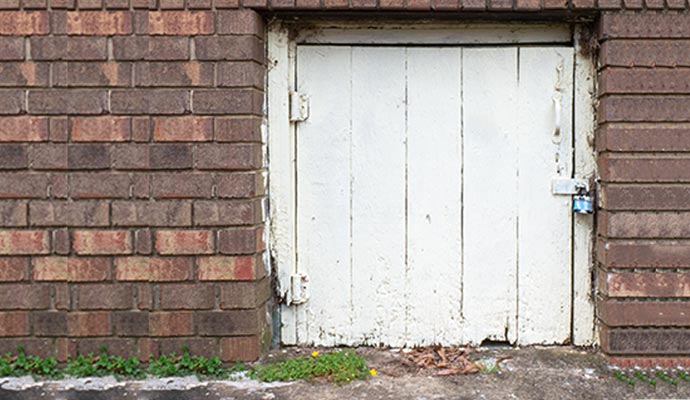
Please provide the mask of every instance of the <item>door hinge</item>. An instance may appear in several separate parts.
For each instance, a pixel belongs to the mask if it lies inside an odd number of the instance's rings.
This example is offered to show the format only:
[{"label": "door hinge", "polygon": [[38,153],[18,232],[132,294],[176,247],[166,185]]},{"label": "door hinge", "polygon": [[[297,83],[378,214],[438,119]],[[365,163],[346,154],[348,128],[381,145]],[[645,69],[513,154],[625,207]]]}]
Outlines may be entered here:
[{"label": "door hinge", "polygon": [[307,274],[298,273],[291,275],[290,301],[288,305],[296,305],[305,303],[309,300],[308,285],[309,279]]},{"label": "door hinge", "polygon": [[583,192],[585,193],[589,192],[589,179],[583,179],[559,178],[552,180],[552,194],[557,195],[575,195]]},{"label": "door hinge", "polygon": [[309,98],[307,94],[303,93],[295,92],[290,92],[290,122],[301,122],[306,120],[309,116]]}]

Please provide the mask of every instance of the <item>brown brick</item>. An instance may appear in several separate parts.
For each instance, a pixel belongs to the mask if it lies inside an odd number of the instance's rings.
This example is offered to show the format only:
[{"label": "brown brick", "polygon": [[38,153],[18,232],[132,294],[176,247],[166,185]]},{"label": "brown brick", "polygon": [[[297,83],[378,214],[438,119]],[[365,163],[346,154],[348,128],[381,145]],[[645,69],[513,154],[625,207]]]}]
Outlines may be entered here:
[{"label": "brown brick", "polygon": [[0,114],[10,115],[23,113],[25,110],[24,98],[25,94],[23,90],[15,89],[9,90],[0,90]]},{"label": "brown brick", "polygon": [[683,122],[690,121],[690,97],[684,96],[608,96],[600,100],[599,115],[599,122],[611,121],[632,122]]},{"label": "brown brick", "polygon": [[33,59],[38,61],[51,60],[67,60],[98,61],[107,59],[106,43],[106,39],[102,37],[77,37],[56,36],[52,37],[31,37],[31,54]]},{"label": "brown brick", "polygon": [[183,114],[190,111],[190,105],[189,92],[186,90],[163,90],[159,89],[151,90],[115,90],[111,92],[110,107],[112,112],[120,114]]},{"label": "brown brick", "polygon": [[648,13],[643,16],[633,13],[603,13],[600,22],[600,33],[603,38],[630,38],[634,39],[651,38],[690,38],[690,19],[687,15],[670,13],[664,14]]},{"label": "brown brick", "polygon": [[137,36],[132,36],[128,37],[116,37],[112,39],[113,47],[113,52],[115,60],[158,60],[162,61],[185,60],[189,60],[190,56],[189,49],[189,39],[184,37],[159,37]]},{"label": "brown brick", "polygon": [[690,70],[678,69],[660,69],[662,68],[650,69],[637,68],[633,69],[609,68],[601,73],[599,80],[599,94],[685,94],[690,93]]},{"label": "brown brick", "polygon": [[262,210],[260,201],[250,200],[223,201],[215,200],[213,201],[199,201],[194,203],[194,224],[201,226],[222,226],[245,225],[251,225],[261,222],[262,218]]},{"label": "brown brick", "polygon": [[28,284],[4,284],[3,289],[0,293],[0,309],[6,310],[17,309],[25,310],[30,309],[36,310],[41,309],[46,309],[50,307],[50,287],[46,285]]},{"label": "brown brick", "polygon": [[216,281],[235,280],[253,280],[263,274],[258,272],[259,268],[263,268],[263,266],[258,264],[255,256],[241,256],[237,257],[217,256],[212,257],[200,257],[197,259],[198,269],[198,279],[202,281],[208,281],[212,280]]},{"label": "brown brick", "polygon": [[222,141],[235,142],[242,141],[248,141],[261,142],[261,119],[257,117],[217,117],[215,120],[215,141]]},{"label": "brown brick", "polygon": [[123,174],[99,173],[98,174],[88,173],[73,173],[69,175],[70,185],[70,197],[77,199],[98,198],[129,198],[130,180],[129,175]]},{"label": "brown brick", "polygon": [[690,210],[690,186],[662,185],[654,185],[650,186],[638,185],[605,185],[602,189],[600,195],[603,208],[613,211],[620,210],[650,211],[659,210]]},{"label": "brown brick", "polygon": [[215,302],[214,286],[206,284],[168,284],[160,286],[160,308],[165,310],[188,309],[196,310],[207,309],[213,309]]},{"label": "brown brick", "polygon": [[76,286],[78,303],[78,309],[83,310],[120,310],[131,309],[133,305],[133,289],[131,284],[85,284]]},{"label": "brown brick", "polygon": [[104,36],[115,35],[126,35],[132,33],[132,17],[130,12],[124,11],[71,11],[67,13],[67,33],[71,35],[100,35]]},{"label": "brown brick", "polygon": [[186,257],[120,257],[115,259],[115,273],[117,281],[145,281],[162,282],[183,281],[192,279],[192,275],[193,259]]},{"label": "brown brick", "polygon": [[29,314],[25,312],[0,312],[0,337],[26,336],[30,334],[29,319]]},{"label": "brown brick", "polygon": [[211,7],[211,0],[187,0],[187,5],[189,9],[210,9]]},{"label": "brown brick", "polygon": [[66,255],[70,253],[71,245],[69,230],[66,227],[61,229],[57,229],[52,232],[53,240],[52,238],[53,252],[56,254],[62,255]]},{"label": "brown brick", "polygon": [[130,231],[116,230],[109,231],[99,230],[75,230],[73,233],[73,250],[80,255],[86,255],[93,254],[97,255],[118,254],[132,254],[132,240]]},{"label": "brown brick", "polygon": [[259,307],[267,301],[270,295],[270,282],[267,277],[258,282],[239,282],[225,283],[220,285],[220,294],[219,301],[221,309],[251,309]]},{"label": "brown brick", "polygon": [[152,35],[208,35],[214,33],[214,16],[212,12],[208,11],[152,11],[148,13],[148,32]]},{"label": "brown brick", "polygon": [[132,140],[136,142],[148,142],[150,139],[150,125],[148,117],[133,117],[132,120]]},{"label": "brown brick", "polygon": [[97,142],[101,141],[106,142],[120,142],[129,140],[131,133],[130,118],[126,117],[116,117],[108,116],[106,117],[75,117],[71,119],[71,131],[70,135],[72,140],[81,142],[86,141]]},{"label": "brown brick", "polygon": [[408,10],[421,11],[430,10],[431,8],[431,1],[429,0],[408,0],[407,7]]},{"label": "brown brick", "polygon": [[218,86],[223,87],[255,87],[261,89],[264,87],[264,79],[265,67],[253,61],[238,61],[236,62],[224,62],[218,64]]},{"label": "brown brick", "polygon": [[67,315],[67,329],[69,336],[79,337],[98,336],[107,336],[111,334],[112,330],[110,318],[110,313],[106,312],[72,312]]},{"label": "brown brick", "polygon": [[547,10],[550,9],[567,9],[568,7],[568,1],[566,0],[544,0],[543,8]]},{"label": "brown brick", "polygon": [[686,268],[690,267],[690,242],[665,240],[657,240],[655,241],[602,241],[597,244],[597,257],[600,262],[607,266],[614,268]]},{"label": "brown brick", "polygon": [[149,336],[149,312],[134,311],[132,312],[119,312],[113,313],[113,323],[115,330],[115,334],[119,336]]},{"label": "brown brick", "polygon": [[[329,10],[336,9],[345,9],[349,8],[349,0],[324,0],[324,7]],[[271,5],[274,9],[281,8],[290,8],[294,7],[295,0],[274,0]]]},{"label": "brown brick", "polygon": [[29,159],[31,167],[36,170],[64,170],[68,168],[68,156],[67,145],[55,143],[49,144],[35,144],[29,148]]},{"label": "brown brick", "polygon": [[221,338],[220,345],[221,360],[225,362],[246,361],[253,361],[258,359],[261,354],[260,347],[260,340],[258,336],[244,336],[242,337],[233,337]]},{"label": "brown brick", "polygon": [[618,326],[686,326],[690,325],[690,316],[687,312],[688,307],[687,302],[679,301],[629,301],[607,300],[600,300],[598,303],[598,314],[601,320],[609,327]]},{"label": "brown brick", "polygon": [[612,272],[607,273],[601,269],[597,278],[600,293],[610,298],[624,298],[628,297],[641,298],[649,297],[668,298],[685,298],[690,297],[690,274],[686,272]]},{"label": "brown brick", "polygon": [[132,177],[132,184],[131,189],[133,197],[139,199],[145,198],[149,198],[150,194],[150,177],[146,174],[134,174]]},{"label": "brown brick", "polygon": [[257,316],[257,312],[253,310],[234,310],[230,311],[217,311],[195,312],[194,314],[199,336],[223,336],[248,335],[255,334],[258,330],[259,322]]},{"label": "brown brick", "polygon": [[49,177],[44,174],[5,173],[0,173],[0,198],[39,198],[46,197],[50,183]]},{"label": "brown brick", "polygon": [[263,41],[255,36],[243,35],[245,36],[225,36],[199,37],[195,38],[196,50],[196,55],[199,60],[253,60],[263,64],[265,58]]},{"label": "brown brick", "polygon": [[160,0],[159,4],[161,9],[183,9],[185,8],[185,4],[184,0]]},{"label": "brown brick", "polygon": [[[642,355],[676,355],[686,353],[690,351],[690,331],[686,329],[620,329],[610,328],[602,325],[599,330],[601,339],[601,346],[602,350],[609,354]],[[646,361],[652,361],[651,368],[664,362],[662,360],[651,360],[647,359]],[[634,358],[634,364],[626,364],[629,366],[640,366],[641,359]]]},{"label": "brown brick", "polygon": [[214,232],[206,230],[160,230],[155,232],[155,246],[157,253],[165,255],[181,255],[204,254],[212,254],[215,248],[214,237]]},{"label": "brown brick", "polygon": [[26,169],[29,165],[28,163],[27,146],[16,144],[0,144],[0,169],[10,170],[15,169]]},{"label": "brown brick", "polygon": [[50,311],[48,312],[34,312],[30,314],[31,323],[33,330],[35,336],[67,336],[67,312],[62,312]]},{"label": "brown brick", "polygon": [[82,338],[77,340],[72,340],[75,344],[77,348],[77,353],[83,355],[87,355],[91,353],[98,356],[101,352],[101,348],[104,347],[108,355],[118,356],[126,358],[131,357],[136,357],[137,353],[137,348],[134,339],[128,338]]},{"label": "brown brick", "polygon": [[6,257],[4,258],[0,258],[0,282],[17,282],[26,280],[28,277],[28,273],[29,259],[25,257]]},{"label": "brown brick", "polygon": [[55,63],[53,67],[53,82],[56,87],[97,87],[101,86],[116,87],[125,87],[131,85],[132,68],[132,64],[111,62],[101,63],[65,62],[60,63]]},{"label": "brown brick", "polygon": [[672,10],[681,10],[685,9],[686,5],[686,4],[685,0],[666,0],[667,7]]},{"label": "brown brick", "polygon": [[69,121],[67,117],[51,117],[49,121],[49,136],[51,141],[56,142],[68,142],[68,129]]},{"label": "brown brick", "polygon": [[0,119],[0,142],[9,142],[14,141],[18,142],[37,141],[44,141],[48,139],[48,119],[44,117],[4,117]]},{"label": "brown brick", "polygon": [[113,146],[112,151],[113,168],[121,170],[147,170],[150,168],[149,155],[149,149],[147,145],[128,144],[120,145]]},{"label": "brown brick", "polygon": [[643,0],[623,0],[625,8],[629,10],[638,10],[643,8]]},{"label": "brown brick", "polygon": [[225,144],[215,143],[194,146],[194,164],[197,169],[207,169],[220,170],[224,169],[231,170],[245,170],[258,169],[262,167],[262,152],[261,145],[257,144]]},{"label": "brown brick", "polygon": [[602,151],[638,152],[681,152],[690,148],[690,124],[676,123],[672,124],[656,123],[611,123],[605,125],[599,129],[597,140],[597,147]]},{"label": "brown brick", "polygon": [[149,151],[150,167],[152,169],[189,169],[193,166],[192,157],[192,150],[191,146],[182,144],[155,144],[148,147]]},{"label": "brown brick", "polygon": [[5,61],[19,61],[24,59],[24,39],[21,37],[0,37],[0,60]]},{"label": "brown brick", "polygon": [[148,229],[139,229],[135,231],[135,253],[145,255],[151,254],[153,249],[153,243],[151,231]]},{"label": "brown brick", "polygon": [[68,181],[67,174],[61,173],[50,173],[50,180],[49,195],[56,199],[66,199],[68,194]]},{"label": "brown brick", "polygon": [[621,9],[622,5],[622,0],[598,0],[597,5],[598,9],[605,10],[617,10]]},{"label": "brown brick", "polygon": [[80,282],[89,282],[104,281],[110,278],[110,260],[107,258],[83,257],[34,257],[32,263],[33,275],[33,279],[37,281],[57,281]]},{"label": "brown brick", "polygon": [[102,8],[103,3],[102,0],[76,0],[77,2],[77,7],[80,9],[98,9]]},{"label": "brown brick", "polygon": [[212,86],[214,78],[214,69],[213,65],[209,63],[191,62],[182,63],[160,62],[150,62],[146,63],[137,63],[136,68],[136,85],[146,87],[152,86],[157,87],[198,86]]},{"label": "brown brick", "polygon": [[219,252],[223,254],[252,254],[263,249],[263,244],[261,236],[263,233],[263,229],[251,228],[233,228],[231,229],[226,229],[219,232],[218,247]]},{"label": "brown brick", "polygon": [[4,201],[0,201],[0,226],[8,227],[27,226],[27,206],[26,202],[16,201]]},{"label": "brown brick", "polygon": [[210,198],[212,194],[213,179],[211,175],[207,174],[181,173],[171,173],[169,174],[160,174],[152,177],[152,196],[155,198]]},{"label": "brown brick", "polygon": [[245,9],[240,10],[218,11],[218,33],[221,34],[244,35],[255,35],[262,38],[264,37],[265,27],[264,19],[259,14],[253,10]]},{"label": "brown brick", "polygon": [[600,234],[607,237],[626,238],[684,238],[690,236],[690,212],[599,212],[598,221],[602,224],[600,228]]},{"label": "brown brick", "polygon": [[214,338],[181,338],[179,339],[162,339],[159,341],[161,354],[169,354],[173,353],[178,354],[182,353],[183,348],[187,348],[192,355],[200,355],[206,357],[213,357],[218,356],[218,349],[217,340]]},{"label": "brown brick", "polygon": [[33,113],[52,114],[101,114],[107,110],[107,95],[106,91],[100,90],[73,90],[58,89],[54,90],[30,90],[28,94],[29,111]]},{"label": "brown brick", "polygon": [[109,169],[111,165],[110,158],[110,147],[105,144],[73,144],[68,146],[68,167],[74,170],[87,169],[92,170],[105,169]]},{"label": "brown brick", "polygon": [[664,8],[664,0],[645,0],[645,4],[648,10],[659,10]]},{"label": "brown brick", "polygon": [[486,8],[486,0],[460,0],[461,7],[463,10],[472,11],[478,11],[485,10]]},{"label": "brown brick", "polygon": [[488,3],[488,8],[491,10],[512,10],[513,6],[513,0],[489,0]]},{"label": "brown brick", "polygon": [[4,355],[8,353],[16,354],[18,346],[23,346],[27,355],[36,355],[44,358],[54,356],[52,340],[46,339],[23,337],[25,338],[14,338],[16,339],[7,338],[0,341],[0,354]]},{"label": "brown brick", "polygon": [[107,226],[109,223],[109,208],[107,203],[99,202],[56,202],[41,201],[29,203],[30,225],[35,226]]},{"label": "brown brick", "polygon": [[261,174],[255,173],[226,173],[217,176],[217,196],[221,198],[241,198],[252,197],[264,194],[264,180]]},{"label": "brown brick", "polygon": [[202,114],[222,114],[226,115],[241,114],[248,114],[261,115],[263,104],[263,97],[260,91],[245,89],[225,89],[221,90],[196,90],[193,94],[194,112]]},{"label": "brown brick", "polygon": [[690,158],[661,158],[608,156],[604,155],[598,161],[602,181],[615,182],[686,182],[690,181]]},{"label": "brown brick", "polygon": [[47,11],[0,11],[0,35],[45,35],[49,33],[49,16]]},{"label": "brown brick", "polygon": [[0,64],[0,86],[34,87],[37,86],[48,86],[48,81],[49,65],[42,63],[25,62],[23,63],[4,63]]},{"label": "brown brick", "polygon": [[239,6],[239,0],[216,0],[214,1],[216,8],[222,9],[227,8],[238,8]]},{"label": "brown brick", "polygon": [[46,254],[50,252],[49,239],[49,232],[45,231],[27,230],[0,230],[0,254],[5,255],[13,255]]},{"label": "brown brick", "polygon": [[600,51],[600,66],[613,66],[632,67],[636,66],[647,67],[685,67],[690,66],[690,40],[641,40],[629,41],[613,40],[604,42]]},{"label": "brown brick", "polygon": [[153,119],[153,139],[156,141],[207,141],[211,140],[213,132],[213,120],[209,117],[157,117]]},{"label": "brown brick", "polygon": [[573,0],[572,3],[572,7],[578,9],[593,9],[597,6],[595,0]]},{"label": "brown brick", "polygon": [[71,302],[71,295],[69,285],[68,283],[58,283],[52,285],[53,293],[53,307],[57,310],[70,310],[72,305]]},{"label": "brown brick", "polygon": [[191,204],[187,202],[175,201],[165,201],[151,202],[143,201],[131,202],[117,201],[112,203],[112,217],[114,226],[190,226],[192,221],[191,212]]},{"label": "brown brick", "polygon": [[193,312],[183,312],[178,311],[174,312],[154,312],[149,314],[149,331],[151,336],[188,336],[194,334],[193,316]]}]

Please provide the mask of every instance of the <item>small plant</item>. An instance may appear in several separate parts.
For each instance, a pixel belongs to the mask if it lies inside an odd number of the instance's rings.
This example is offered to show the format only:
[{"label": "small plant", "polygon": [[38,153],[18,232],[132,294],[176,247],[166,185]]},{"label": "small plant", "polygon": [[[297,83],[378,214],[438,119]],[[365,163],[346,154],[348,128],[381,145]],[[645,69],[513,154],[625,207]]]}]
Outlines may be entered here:
[{"label": "small plant", "polygon": [[642,372],[638,371],[633,375],[641,381],[646,383],[654,387],[656,387],[657,381],[654,379],[647,376]]},{"label": "small plant", "polygon": [[678,381],[672,378],[662,371],[658,371],[656,374],[657,377],[661,380],[672,385],[676,386],[678,385]]},{"label": "small plant", "polygon": [[139,362],[135,357],[125,358],[118,356],[108,355],[105,348],[102,345],[99,356],[95,356],[91,353],[86,356],[80,355],[73,360],[69,359],[65,369],[65,374],[75,377],[102,376],[112,375],[130,377],[141,377],[143,373],[139,366]]},{"label": "small plant", "polygon": [[623,382],[628,384],[629,385],[634,387],[636,383],[635,380],[626,376],[620,371],[616,371],[615,373],[614,371],[614,377]]},{"label": "small plant", "polygon": [[17,347],[17,355],[15,356],[9,353],[0,359],[0,377],[29,375],[38,376],[44,376],[52,378],[59,377],[60,371],[57,366],[57,362],[55,358],[51,357],[43,358],[36,356],[26,355],[23,346]]},{"label": "small plant", "polygon": [[478,368],[480,372],[487,374],[495,373],[496,372],[500,371],[500,366],[499,368],[498,362],[490,360],[483,360],[475,363],[476,367]]},{"label": "small plant", "polygon": [[317,352],[312,353],[311,357],[298,357],[280,362],[262,365],[258,365],[249,371],[249,376],[258,380],[267,382],[280,381],[292,381],[301,379],[312,380],[319,378],[324,378],[339,384],[343,384],[356,379],[363,379],[370,375],[375,376],[377,370],[369,370],[363,357],[356,355],[352,350],[345,350],[321,354]]},{"label": "small plant", "polygon": [[677,374],[680,379],[684,381],[690,381],[690,376],[688,375],[683,371],[679,371]]},{"label": "small plant", "polygon": [[183,346],[181,355],[172,354],[168,356],[163,355],[156,359],[151,355],[149,359],[149,364],[148,373],[153,376],[160,377],[183,376],[194,374],[200,376],[204,376],[220,378],[225,378],[235,372],[243,371],[246,368],[240,363],[235,363],[231,368],[223,368],[221,360],[217,357],[206,358],[202,356],[190,355],[188,348]]}]

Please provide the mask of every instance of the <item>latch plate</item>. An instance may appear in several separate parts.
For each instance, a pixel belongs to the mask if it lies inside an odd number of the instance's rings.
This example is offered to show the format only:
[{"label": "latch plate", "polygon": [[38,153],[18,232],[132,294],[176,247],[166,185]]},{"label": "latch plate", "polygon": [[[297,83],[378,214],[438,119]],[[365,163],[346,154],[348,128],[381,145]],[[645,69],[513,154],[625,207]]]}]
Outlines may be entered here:
[{"label": "latch plate", "polygon": [[589,192],[589,179],[583,179],[559,178],[552,180],[552,194],[557,195],[573,195],[577,194],[582,191]]},{"label": "latch plate", "polygon": [[290,92],[290,122],[301,122],[306,120],[309,116],[309,98],[307,94],[303,93],[295,92]]},{"label": "latch plate", "polygon": [[291,276],[290,306],[291,305],[303,304],[309,300],[308,285],[309,279],[306,274],[297,273],[292,275]]}]

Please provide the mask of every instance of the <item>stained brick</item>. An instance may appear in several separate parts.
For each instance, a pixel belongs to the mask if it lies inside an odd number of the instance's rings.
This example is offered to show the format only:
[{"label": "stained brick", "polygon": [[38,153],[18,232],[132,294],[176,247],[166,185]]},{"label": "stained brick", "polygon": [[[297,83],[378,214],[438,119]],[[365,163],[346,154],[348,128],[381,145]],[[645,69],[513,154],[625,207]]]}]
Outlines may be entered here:
[{"label": "stained brick", "polygon": [[0,64],[0,86],[17,87],[23,87],[48,86],[49,64],[26,62],[24,63],[4,63]]},{"label": "stained brick", "polygon": [[129,140],[131,133],[130,118],[126,117],[116,117],[108,116],[106,117],[75,117],[71,119],[71,130],[70,134],[73,141],[82,142],[86,141],[97,142],[119,142]]},{"label": "stained brick", "polygon": [[601,95],[614,93],[619,94],[686,94],[690,93],[690,69],[667,69],[657,68],[653,69],[643,68],[626,69],[618,68],[609,68],[601,73],[599,81],[599,92]]},{"label": "stained brick", "polygon": [[607,300],[600,300],[598,303],[598,314],[601,320],[608,326],[690,326],[690,316],[687,312],[688,306],[688,302],[678,301],[629,301]]},{"label": "stained brick", "polygon": [[261,92],[247,89],[224,89],[220,90],[196,90],[193,94],[194,112],[204,114],[222,114],[226,115],[241,114],[250,114],[259,115],[262,113],[263,97]]},{"label": "stained brick", "polygon": [[0,37],[0,60],[5,61],[18,61],[24,59],[24,39],[21,37]]},{"label": "stained brick", "polygon": [[599,129],[597,140],[597,147],[602,151],[633,152],[682,152],[690,148],[690,124],[676,123],[672,124],[656,123],[609,123]]},{"label": "stained brick", "polygon": [[136,357],[137,353],[137,349],[135,344],[135,340],[130,338],[81,338],[77,340],[72,340],[76,344],[79,354],[84,355],[91,353],[99,355],[103,346],[109,355],[119,356],[125,358],[132,357]]},{"label": "stained brick", "polygon": [[210,198],[212,193],[213,179],[211,175],[205,174],[181,173],[171,173],[167,174],[160,174],[153,177],[152,182],[152,196],[156,198]]},{"label": "stained brick", "polygon": [[47,339],[25,337],[13,339],[7,338],[0,341],[0,354],[14,353],[15,355],[18,346],[23,346],[27,355],[36,355],[44,358],[54,356],[52,341]]},{"label": "stained brick", "polygon": [[163,61],[182,60],[189,60],[190,56],[189,49],[189,39],[185,37],[159,37],[137,36],[129,37],[116,37],[112,39],[113,47],[113,52],[115,60],[159,60]]},{"label": "stained brick", "polygon": [[190,280],[192,276],[193,259],[188,257],[121,257],[115,259],[115,273],[117,281],[142,281],[165,282]]},{"label": "stained brick", "polygon": [[29,157],[31,168],[38,170],[64,170],[68,168],[67,158],[68,160],[67,144],[52,143],[50,144],[35,144],[29,148]]},{"label": "stained brick", "polygon": [[174,255],[213,254],[215,247],[213,231],[203,230],[160,230],[155,232],[155,246],[157,253],[165,255]]},{"label": "stained brick", "polygon": [[600,212],[598,215],[598,221],[600,225],[600,234],[607,237],[624,238],[681,238],[690,237],[690,212]]},{"label": "stained brick", "polygon": [[132,254],[132,241],[130,231],[115,230],[111,231],[93,230],[75,230],[73,233],[73,248],[76,253],[82,255],[87,255],[92,254],[96,255],[119,254]]},{"label": "stained brick", "polygon": [[666,185],[606,185],[601,188],[600,196],[602,207],[610,211],[621,210],[631,210],[644,211],[665,210],[669,211],[676,210],[690,210],[690,186]]},{"label": "stained brick", "polygon": [[124,35],[132,33],[132,18],[130,13],[125,11],[67,11],[66,32],[71,35]]},{"label": "stained brick", "polygon": [[131,85],[132,64],[111,62],[101,63],[63,62],[53,64],[53,82],[56,87],[120,87]]},{"label": "stained brick", "polygon": [[262,167],[262,154],[261,146],[257,144],[229,144],[213,143],[215,144],[196,145],[194,151],[195,167],[199,169],[209,169],[220,170],[224,169],[231,170],[245,170],[258,169]]},{"label": "stained brick", "polygon": [[150,165],[151,169],[189,169],[193,166],[192,159],[192,151],[191,146],[180,144],[155,144],[149,146],[149,151]]},{"label": "stained brick", "polygon": [[604,326],[600,327],[601,344],[602,350],[608,354],[645,355],[676,355],[690,352],[690,330],[684,329],[614,329]]},{"label": "stained brick", "polygon": [[19,114],[25,111],[24,98],[25,94],[23,90],[15,89],[9,90],[0,90],[0,114],[12,115],[13,114]]},{"label": "stained brick", "polygon": [[0,169],[24,169],[28,167],[28,158],[26,146],[15,144],[0,144]]},{"label": "stained brick", "polygon": [[219,301],[221,309],[253,309],[259,307],[267,301],[270,295],[270,282],[267,277],[258,282],[238,282],[224,283],[220,285],[220,294]]},{"label": "stained brick", "polygon": [[265,58],[263,42],[258,37],[245,35],[243,36],[227,36],[199,37],[195,38],[196,50],[196,55],[199,60],[253,60],[263,64]]},{"label": "stained brick", "polygon": [[631,67],[635,66],[648,67],[685,67],[690,66],[690,40],[639,40],[629,41],[613,40],[604,42],[600,50],[600,66],[614,66]]},{"label": "stained brick", "polygon": [[103,90],[74,90],[56,89],[54,90],[30,90],[28,94],[29,111],[32,113],[53,114],[101,114],[107,110],[107,93]]},{"label": "stained brick", "polygon": [[29,203],[30,224],[33,226],[106,226],[109,224],[109,208],[107,203],[86,201],[78,202],[56,202],[41,201]]},{"label": "stained brick", "polygon": [[126,144],[124,145],[117,145],[112,148],[112,152],[113,168],[124,170],[146,170],[150,168],[149,155],[148,145]]},{"label": "stained brick", "polygon": [[212,86],[214,78],[214,69],[213,64],[207,63],[192,62],[184,63],[158,62],[150,62],[146,63],[137,63],[136,68],[136,85],[146,87],[152,86],[157,87],[194,86]]},{"label": "stained brick", "polygon": [[81,310],[118,310],[131,309],[133,305],[133,289],[131,284],[85,284],[76,286],[78,307]]},{"label": "stained brick", "polygon": [[255,228],[233,228],[231,229],[226,229],[219,232],[218,245],[219,252],[223,254],[252,254],[257,252],[263,250],[263,243],[262,238],[263,230]]},{"label": "stained brick", "polygon": [[250,335],[256,332],[259,324],[256,311],[238,310],[230,311],[218,311],[196,312],[194,314],[199,336],[221,336]]},{"label": "stained brick", "polygon": [[134,311],[132,312],[117,312],[113,314],[113,323],[116,335],[123,336],[149,336],[149,312]]},{"label": "stained brick", "polygon": [[13,141],[17,142],[38,141],[44,141],[48,139],[48,119],[44,117],[2,117],[0,120],[0,142],[8,142]]},{"label": "stained brick", "polygon": [[135,231],[135,254],[141,254],[146,255],[151,253],[153,249],[153,243],[151,231],[148,229],[139,229]]},{"label": "stained brick", "polygon": [[25,280],[28,278],[28,273],[29,259],[25,257],[5,257],[0,259],[0,282],[17,282]]},{"label": "stained brick", "polygon": [[603,155],[598,160],[601,179],[608,182],[690,182],[690,158],[628,157],[624,157]]},{"label": "stained brick", "polygon": [[111,165],[110,160],[110,147],[105,144],[77,144],[68,146],[68,167],[73,170],[88,169],[92,170],[105,169],[109,169]]},{"label": "stained brick", "polygon": [[236,10],[218,11],[218,33],[221,34],[246,35],[255,35],[262,38],[264,37],[265,27],[264,20],[258,13],[253,10],[245,9],[240,10]]},{"label": "stained brick", "polygon": [[133,117],[132,120],[132,140],[136,142],[148,142],[150,139],[150,125],[148,117]]},{"label": "stained brick", "polygon": [[32,261],[33,279],[37,281],[57,281],[80,282],[87,282],[104,281],[110,278],[111,261],[107,258],[101,257],[35,257]]},{"label": "stained brick", "polygon": [[35,312],[31,313],[30,317],[34,335],[39,336],[66,336],[68,332],[67,325],[67,313],[65,312],[49,311],[51,312]]},{"label": "stained brick", "polygon": [[610,298],[644,298],[648,297],[669,298],[686,298],[690,297],[690,273],[676,272],[611,272],[607,273],[602,270],[598,270],[598,274],[597,281],[600,293]]},{"label": "stained brick", "polygon": [[212,257],[200,257],[197,259],[198,275],[199,280],[204,281],[208,281],[213,280],[217,281],[234,280],[253,280],[258,278],[261,274],[259,270],[262,266],[257,263],[255,256],[241,256],[237,257],[217,256]]},{"label": "stained brick", "polygon": [[70,253],[71,245],[69,230],[66,227],[61,229],[57,229],[52,232],[52,240],[53,252],[60,255],[66,255]]},{"label": "stained brick", "polygon": [[51,37],[31,37],[31,55],[34,60],[53,60],[98,61],[107,59],[106,43],[106,39],[102,37],[78,37],[55,36]]},{"label": "stained brick", "polygon": [[208,35],[214,33],[214,16],[212,12],[208,11],[153,11],[148,13],[148,33],[152,35]]},{"label": "stained brick", "polygon": [[50,307],[50,287],[46,285],[28,284],[4,284],[3,289],[0,293],[0,309],[5,310],[10,310],[14,309],[23,310],[35,310],[46,309]]},{"label": "stained brick", "polygon": [[649,38],[690,38],[690,18],[682,14],[662,14],[648,13],[642,17],[638,14],[634,13],[603,13],[600,22],[600,33],[602,37],[609,38],[630,38],[634,39]]},{"label": "stained brick", "polygon": [[149,331],[151,336],[188,336],[194,334],[193,316],[193,312],[154,312],[149,314]]},{"label": "stained brick", "polygon": [[69,336],[77,337],[100,336],[107,336],[111,334],[112,330],[110,318],[110,313],[106,312],[72,312],[67,315],[67,329]]},{"label": "stained brick", "polygon": [[124,174],[100,173],[96,174],[92,173],[73,173],[69,175],[70,189],[70,197],[77,199],[95,198],[128,198],[130,191],[130,179],[128,175]]},{"label": "stained brick", "polygon": [[261,222],[262,217],[261,202],[253,200],[246,200],[226,201],[216,200],[214,201],[199,201],[194,203],[194,221],[195,225],[206,226],[221,226],[244,225],[249,225]]},{"label": "stained brick", "polygon": [[148,202],[144,201],[130,202],[117,201],[112,203],[112,213],[113,225],[118,226],[190,226],[192,221],[191,212],[191,204],[187,202],[177,201],[168,201]]},{"label": "stained brick", "polygon": [[68,142],[68,129],[69,121],[67,117],[51,117],[49,120],[49,136],[51,141],[56,142]]},{"label": "stained brick", "polygon": [[207,117],[157,117],[153,119],[153,139],[156,141],[207,141],[211,140],[213,133],[213,122],[211,118]]},{"label": "stained brick", "polygon": [[257,142],[261,142],[261,119],[257,117],[216,117],[215,122],[214,133],[216,141],[239,142],[250,141]]},{"label": "stained brick", "polygon": [[113,90],[111,94],[110,105],[112,113],[125,114],[183,114],[190,111],[190,105],[189,92],[185,90],[150,90]]},{"label": "stained brick", "polygon": [[615,268],[690,268],[690,242],[685,241],[667,240],[643,241],[616,240],[614,241],[600,241],[597,245],[597,257],[600,262],[607,266]]},{"label": "stained brick", "polygon": [[47,11],[0,11],[0,35],[45,35],[49,33],[49,16]]},{"label": "stained brick", "polygon": [[25,312],[0,312],[0,337],[27,336],[30,334],[29,318],[29,314]]},{"label": "stained brick", "polygon": [[253,361],[259,358],[261,351],[260,340],[258,336],[243,336],[241,337],[232,337],[222,338],[220,341],[220,354],[221,360],[225,362],[246,361]]},{"label": "stained brick", "polygon": [[168,284],[160,286],[160,308],[166,310],[187,309],[191,310],[212,309],[215,303],[214,286],[206,284]]},{"label": "stained brick", "polygon": [[45,231],[29,230],[0,230],[0,254],[5,255],[19,255],[42,254],[46,254],[50,252],[49,239],[49,232]]},{"label": "stained brick", "polygon": [[159,339],[161,354],[168,354],[173,353],[178,354],[182,353],[183,348],[187,348],[191,354],[197,354],[206,357],[211,357],[218,356],[218,346],[216,338],[181,338],[177,339]]},{"label": "stained brick", "polygon": [[264,181],[262,175],[255,173],[227,173],[217,176],[217,195],[221,198],[240,198],[253,197],[264,193]]}]

